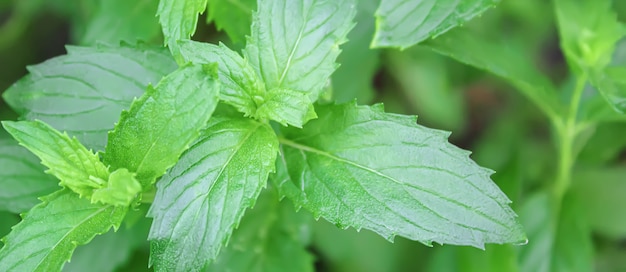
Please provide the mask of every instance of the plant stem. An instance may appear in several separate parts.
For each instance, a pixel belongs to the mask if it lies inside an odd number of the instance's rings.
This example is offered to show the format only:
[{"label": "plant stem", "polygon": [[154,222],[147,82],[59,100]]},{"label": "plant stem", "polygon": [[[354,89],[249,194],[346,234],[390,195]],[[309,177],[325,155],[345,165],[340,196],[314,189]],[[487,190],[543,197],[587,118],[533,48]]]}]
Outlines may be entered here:
[{"label": "plant stem", "polygon": [[556,124],[556,128],[558,135],[558,142],[559,152],[558,157],[559,161],[556,181],[554,185],[554,191],[559,203],[571,183],[571,174],[573,166],[575,162],[574,146],[576,138],[580,131],[577,126],[577,115],[582,94],[588,77],[586,73],[584,73],[579,77],[577,79],[575,89],[570,102],[569,109],[565,117]]}]

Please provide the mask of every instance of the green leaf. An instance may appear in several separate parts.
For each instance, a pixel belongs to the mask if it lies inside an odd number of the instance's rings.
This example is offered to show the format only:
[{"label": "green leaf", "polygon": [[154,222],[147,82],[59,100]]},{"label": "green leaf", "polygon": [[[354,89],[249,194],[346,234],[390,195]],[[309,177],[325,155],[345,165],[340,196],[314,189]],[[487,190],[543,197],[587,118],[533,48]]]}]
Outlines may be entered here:
[{"label": "green leaf", "polygon": [[272,271],[314,271],[313,256],[305,250],[306,245],[301,236],[310,236],[310,214],[302,212],[296,213],[292,204],[285,201],[278,203],[278,196],[267,191],[261,194],[253,209],[247,211],[241,222],[240,226],[235,231],[227,247],[223,249],[216,261],[209,267],[208,271],[230,271],[234,272],[241,271],[257,272]]},{"label": "green leaf", "polygon": [[102,235],[96,237],[86,245],[78,247],[72,256],[70,262],[66,263],[63,268],[63,272],[86,272],[84,271],[97,272],[132,271],[120,269],[124,264],[130,261],[135,261],[131,259],[134,250],[149,246],[146,240],[150,225],[150,220],[146,219],[142,220],[140,224],[135,225],[131,227],[127,227],[128,215],[123,226],[122,226],[115,232],[112,230]]},{"label": "green leaf", "polygon": [[454,0],[382,0],[380,5],[376,13],[376,32],[372,43],[372,47],[395,47],[404,49],[429,38],[437,37],[451,29],[462,24],[483,13],[488,9],[494,6],[500,0],[464,0],[460,1]]},{"label": "green leaf", "polygon": [[602,68],[610,62],[617,41],[626,34],[626,29],[617,19],[616,13],[611,10],[612,1],[608,0],[554,0],[559,30],[561,47],[570,65],[579,73],[590,68]]},{"label": "green leaf", "polygon": [[75,138],[71,138],[66,134],[60,133],[41,121],[23,121],[19,122],[3,121],[2,123],[5,129],[23,146],[39,157],[43,165],[50,169],[46,171],[56,177],[60,180],[60,185],[68,188],[77,193],[82,197],[90,197],[94,189],[100,188],[104,186],[109,178],[109,173],[107,167],[102,163],[97,155],[88,150]]},{"label": "green leaf", "polygon": [[130,205],[132,202],[142,190],[141,184],[137,180],[134,173],[130,173],[127,169],[121,168],[111,173],[105,188],[95,189],[91,198],[92,202],[100,202],[113,205],[126,206]]},{"label": "green leaf", "polygon": [[518,263],[521,272],[576,272],[593,271],[593,244],[590,231],[585,219],[581,212],[583,202],[567,194],[560,206],[560,214],[554,214],[557,209],[551,195],[545,192],[541,192],[528,197],[520,210],[520,219],[528,234],[529,240],[534,242],[520,248]]},{"label": "green leaf", "polygon": [[269,125],[246,118],[229,118],[213,117],[199,139],[185,152],[176,165],[158,181],[156,195],[148,215],[154,219],[149,238],[151,242],[151,264],[155,266],[155,271],[186,271],[202,269],[214,260],[240,220],[246,208],[251,207],[266,182],[269,172],[273,171],[278,145],[275,134]]},{"label": "green leaf", "polygon": [[586,218],[589,225],[596,233],[609,237],[618,239],[622,237],[626,236],[626,217],[623,216],[623,208],[626,204],[626,200],[624,196],[626,193],[626,183],[623,181],[626,176],[626,167],[603,167],[599,168],[587,169],[576,171],[573,176],[572,193],[577,197],[584,200],[584,205],[583,209],[586,213]]},{"label": "green leaf", "polygon": [[599,72],[592,72],[591,77],[591,82],[596,86],[605,99],[613,108],[617,112],[624,114],[626,113],[626,67],[622,66],[614,66],[612,67],[608,67]]},{"label": "green leaf", "polygon": [[508,205],[510,201],[488,177],[493,172],[481,167],[468,158],[469,152],[460,149],[447,142],[448,133],[419,126],[413,117],[384,113],[382,105],[371,107],[348,104],[318,107],[319,118],[310,122],[301,130],[284,128],[284,138],[280,139],[282,155],[277,167],[287,167],[290,179],[276,179],[281,192],[293,200],[297,206],[302,206],[312,211],[316,217],[322,217],[338,226],[370,229],[390,240],[397,234],[429,245],[433,242],[460,245],[470,245],[482,248],[485,243],[523,243],[526,238],[512,211]]},{"label": "green leaf", "polygon": [[253,67],[243,58],[239,54],[222,44],[218,46],[211,44],[186,40],[177,42],[182,56],[187,61],[195,63],[218,63],[218,73],[221,85],[220,100],[233,106],[243,113],[247,116],[256,116],[257,101],[265,96],[265,90],[263,82],[258,77]]},{"label": "green leaf", "polygon": [[149,83],[156,83],[165,75],[176,69],[176,64],[167,51],[145,46],[132,47],[127,45],[116,47],[100,45],[92,48],[67,46],[68,54],[48,60],[40,64],[28,67],[30,74],[24,77],[6,91],[3,96],[7,103],[27,120],[41,120],[58,130],[65,131],[76,138],[87,147],[96,150],[103,150],[106,143],[107,131],[111,130],[118,119],[121,111],[129,107],[134,98],[141,95]]},{"label": "green leaf", "polygon": [[[353,25],[352,20],[356,14],[355,1],[351,0],[324,1],[320,0],[291,1],[284,0],[262,1],[253,17],[252,30],[244,52],[245,57],[255,69],[265,83],[266,90],[270,92],[274,89],[288,89],[306,94],[312,102],[316,101],[331,75],[337,67],[335,61],[340,51],[338,46],[346,41],[346,36]],[[303,111],[309,110],[304,107]]]},{"label": "green leaf", "polygon": [[455,30],[449,32],[444,35],[426,43],[427,47],[441,54],[455,59],[461,62],[490,72],[507,80],[546,114],[549,118],[555,118],[560,115],[561,109],[560,104],[557,98],[555,89],[549,79],[539,72],[537,68],[530,62],[532,58],[520,53],[524,51],[515,49],[519,45],[500,42],[493,42],[487,41],[476,35],[471,34],[466,31]]},{"label": "green leaf", "polygon": [[165,40],[165,44],[169,46],[170,50],[179,62],[179,55],[176,43],[179,40],[189,39],[194,34],[196,30],[199,14],[205,11],[208,0],[160,0],[157,13],[161,25]]},{"label": "green leaf", "polygon": [[148,188],[169,168],[174,165],[183,151],[199,136],[199,132],[206,124],[217,104],[219,97],[219,83],[216,79],[216,67],[212,65],[194,65],[188,64],[162,79],[156,87],[149,87],[146,93],[132,104],[128,111],[124,111],[114,130],[109,133],[107,146],[102,160],[114,170],[125,168],[134,173],[144,189]]},{"label": "green leaf", "polygon": [[299,92],[295,92],[291,90],[275,89],[266,96],[264,102],[257,110],[256,115],[263,119],[267,118],[278,122],[285,126],[288,124],[300,128],[308,121],[317,117],[312,104],[307,95]]},{"label": "green leaf", "polygon": [[208,6],[207,23],[214,22],[218,30],[224,30],[233,42],[238,42],[243,41],[245,36],[249,35],[252,18],[252,11],[256,9],[256,0],[208,0]]},{"label": "green leaf", "polygon": [[381,50],[371,49],[369,47],[375,27],[375,21],[372,15],[376,9],[379,1],[357,1],[357,5],[356,26],[350,32],[347,37],[348,41],[341,46],[342,50],[341,54],[337,57],[337,62],[341,64],[333,74],[331,78],[334,91],[334,100],[340,103],[352,101],[355,97],[360,104],[368,104],[372,102],[375,96],[375,91],[373,87],[373,79],[379,67]]},{"label": "green leaf", "polygon": [[499,271],[515,272],[519,271],[517,263],[515,248],[511,245],[487,245],[485,251],[467,247],[445,247],[437,248],[431,262],[429,263],[427,271],[436,272],[440,271],[455,272],[501,272]]},{"label": "green leaf", "polygon": [[23,147],[19,146],[17,142],[11,139],[0,139],[0,165],[2,165],[2,171],[0,171],[0,205],[0,211],[7,211],[15,213],[19,213],[27,211],[39,202],[37,198],[53,192],[58,189],[58,180],[52,176],[44,173],[45,167],[39,164],[40,160],[37,157]]},{"label": "green leaf", "polygon": [[118,228],[127,211],[127,207],[115,207],[110,205],[94,204],[85,199],[81,199],[74,193],[67,190],[62,190],[42,198],[43,202],[30,210],[19,224],[15,226],[10,234],[3,239],[5,245],[0,251],[0,271],[60,271],[63,265],[70,257],[76,246],[85,244],[92,240],[94,236],[105,233],[112,227]]},{"label": "green leaf", "polygon": [[155,16],[158,4],[158,0],[141,0],[137,1],[117,0],[107,0],[105,1],[98,1],[98,6],[94,15],[89,18],[84,35],[80,39],[80,43],[84,45],[91,45],[100,42],[107,42],[115,45],[121,41],[133,42],[142,41],[152,41],[160,36],[160,28],[158,20]]}]

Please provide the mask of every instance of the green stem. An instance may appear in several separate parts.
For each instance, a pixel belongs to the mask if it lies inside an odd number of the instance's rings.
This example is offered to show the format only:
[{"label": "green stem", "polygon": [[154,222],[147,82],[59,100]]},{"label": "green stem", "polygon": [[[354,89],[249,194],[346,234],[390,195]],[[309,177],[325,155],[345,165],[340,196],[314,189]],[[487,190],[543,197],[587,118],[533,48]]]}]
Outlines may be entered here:
[{"label": "green stem", "polygon": [[570,102],[569,109],[564,119],[561,119],[556,125],[556,129],[558,134],[559,160],[557,175],[554,189],[557,199],[560,200],[569,187],[571,182],[571,175],[573,166],[575,162],[574,146],[576,138],[580,132],[577,121],[577,116],[581,98],[587,79],[587,73],[583,74],[577,79],[575,89]]}]

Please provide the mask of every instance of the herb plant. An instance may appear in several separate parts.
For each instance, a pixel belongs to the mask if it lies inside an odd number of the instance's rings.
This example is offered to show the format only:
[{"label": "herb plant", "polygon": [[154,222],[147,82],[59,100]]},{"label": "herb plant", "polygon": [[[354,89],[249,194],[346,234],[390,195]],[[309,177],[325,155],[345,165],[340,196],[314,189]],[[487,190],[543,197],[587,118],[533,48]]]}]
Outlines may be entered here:
[{"label": "herb plant", "polygon": [[[19,114],[21,121],[2,121],[7,136],[0,134],[0,210],[22,214],[21,219],[2,240],[0,271],[79,271],[96,267],[108,272],[117,269],[147,240],[149,244],[149,266],[158,271],[314,271],[315,256],[310,252],[315,220],[322,218],[340,228],[368,229],[392,242],[397,235],[426,244],[464,245],[484,249],[486,244],[509,244],[490,247],[477,257],[461,248],[453,255],[431,261],[431,271],[472,270],[472,262],[483,262],[482,271],[591,271],[592,247],[587,216],[580,216],[580,192],[587,182],[574,183],[578,153],[585,157],[585,144],[593,145],[595,132],[606,122],[623,122],[626,109],[623,68],[614,48],[626,31],[612,11],[610,0],[554,0],[561,46],[572,74],[558,93],[555,83],[507,43],[492,42],[470,27],[453,29],[481,15],[498,3],[494,0],[383,0],[376,2],[349,0],[253,0],[234,1],[212,0],[96,1],[85,29],[74,28],[79,46],[66,46],[68,53],[27,68],[30,72],[5,91],[2,98]],[[504,186],[507,195],[490,179],[493,171],[476,164],[466,151],[448,142],[449,132],[419,125],[415,116],[386,112],[382,104],[358,105],[373,100],[371,81],[381,50],[387,48],[387,61],[403,68],[393,75],[406,83],[414,67],[398,49],[427,55],[433,52],[492,73],[509,82],[550,121],[558,162],[544,186],[525,197],[519,211],[523,228],[509,204],[523,192]],[[192,41],[200,16],[206,10],[206,20],[228,35],[216,42]],[[453,99],[443,99],[447,107],[440,110],[442,124],[453,124]],[[449,266],[461,262],[464,256],[469,265]]]}]

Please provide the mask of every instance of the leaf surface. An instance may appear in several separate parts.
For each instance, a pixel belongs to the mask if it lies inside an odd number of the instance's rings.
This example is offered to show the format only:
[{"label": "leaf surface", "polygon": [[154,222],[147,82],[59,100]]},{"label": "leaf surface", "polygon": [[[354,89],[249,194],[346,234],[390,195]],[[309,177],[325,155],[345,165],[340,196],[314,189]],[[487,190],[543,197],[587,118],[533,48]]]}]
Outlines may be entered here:
[{"label": "leaf surface", "polygon": [[238,42],[243,41],[246,35],[249,35],[252,18],[252,11],[256,9],[256,0],[208,0],[208,7],[207,22],[214,22],[218,30],[224,30],[233,42]]},{"label": "leaf surface", "polygon": [[76,246],[85,244],[92,240],[94,236],[105,233],[112,227],[118,228],[125,215],[128,208],[97,204],[92,204],[88,200],[79,198],[78,195],[68,190],[62,190],[42,198],[43,202],[30,210],[19,224],[15,226],[10,234],[3,239],[5,245],[0,251],[0,271],[60,271],[63,265],[70,257]]},{"label": "leaf surface", "polygon": [[4,121],[2,123],[6,130],[23,146],[39,157],[43,165],[50,169],[46,171],[58,178],[61,186],[67,187],[81,196],[89,197],[93,194],[93,189],[100,188],[106,184],[109,177],[109,173],[107,168],[100,160],[98,156],[86,148],[75,138],[71,138],[66,134],[60,133],[41,121],[22,121],[18,122]]},{"label": "leaf surface", "polygon": [[353,25],[352,21],[356,12],[354,0],[336,0],[332,1],[316,0],[293,1],[283,0],[268,0],[258,6],[258,11],[254,13],[251,33],[244,51],[244,56],[256,70],[266,85],[266,89],[270,92],[274,89],[289,89],[307,94],[312,102],[316,101],[327,81],[338,65],[334,62],[340,52],[338,46],[346,41],[346,37]]},{"label": "leaf surface", "polygon": [[491,42],[466,31],[455,30],[447,33],[446,34],[426,43],[425,46],[443,55],[448,56],[460,62],[485,70],[503,78],[508,81],[545,113],[549,117],[555,118],[559,115],[561,110],[559,102],[557,98],[555,89],[549,79],[539,72],[529,60],[533,59],[520,53],[524,50],[515,49],[518,45],[502,42]]},{"label": "leaf surface", "polygon": [[149,238],[151,242],[151,265],[155,266],[155,271],[186,271],[202,269],[215,259],[223,245],[227,242],[233,230],[238,224],[246,208],[252,207],[267,179],[269,172],[273,171],[278,145],[274,132],[268,125],[246,118],[234,118],[212,117],[207,128],[193,145],[183,155],[178,162],[157,184],[157,193],[148,215],[154,219]]},{"label": "leaf surface", "polygon": [[169,47],[175,58],[179,61],[179,57],[178,48],[176,42],[179,40],[188,39],[195,33],[198,21],[198,15],[206,10],[208,0],[160,0],[157,12],[164,36],[165,44]]},{"label": "leaf surface", "polygon": [[199,136],[199,132],[206,124],[216,106],[219,99],[219,84],[214,65],[195,65],[189,64],[183,66],[171,74],[162,79],[156,87],[149,87],[146,93],[139,99],[133,102],[129,110],[123,113],[119,122],[109,134],[106,150],[103,156],[103,161],[110,166],[112,171],[121,168],[125,168],[134,173],[144,189],[153,184],[157,178],[164,174],[167,169],[175,164],[182,152]]},{"label": "leaf surface", "polygon": [[486,243],[520,243],[525,241],[525,236],[508,204],[509,200],[488,177],[493,172],[481,167],[468,158],[469,153],[446,142],[449,133],[430,129],[417,125],[414,117],[384,113],[381,105],[370,107],[348,104],[318,107],[319,118],[310,122],[302,130],[284,129],[284,138],[280,138],[282,154],[277,167],[287,169],[290,179],[278,179],[281,192],[294,201],[297,206],[302,206],[338,226],[371,229],[389,240],[398,235],[429,244],[433,242],[460,245],[470,245],[481,248]]},{"label": "leaf surface", "polygon": [[116,47],[100,45],[96,47],[81,47],[67,46],[68,54],[50,59],[40,64],[27,67],[30,73],[9,88],[3,95],[8,104],[26,120],[41,120],[60,131],[66,131],[69,135],[74,136],[87,147],[97,151],[103,150],[106,143],[107,131],[111,130],[118,119],[121,111],[129,107],[134,98],[142,94],[149,83],[155,84],[165,75],[176,69],[176,64],[167,51],[145,46],[133,47],[126,45]]},{"label": "leaf surface", "polygon": [[0,141],[0,165],[2,165],[2,171],[0,171],[0,189],[0,211],[8,211],[14,213],[21,213],[27,211],[38,203],[38,197],[46,195],[58,190],[58,180],[52,176],[44,173],[45,167],[40,164],[40,160],[34,155],[15,141],[11,139],[6,139],[2,138]]},{"label": "leaf surface", "polygon": [[140,41],[153,41],[160,36],[160,28],[158,20],[155,16],[159,0],[139,0],[135,1],[119,0],[97,1],[97,7],[93,15],[89,16],[84,35],[80,39],[80,44],[87,45],[92,45],[98,42],[105,42],[113,44],[117,44],[121,41],[125,41],[133,43]]},{"label": "leaf surface", "polygon": [[261,194],[253,209],[248,210],[242,220],[240,225],[235,231],[227,247],[223,249],[218,258],[209,268],[210,271],[229,271],[233,272],[242,271],[256,272],[273,271],[293,271],[310,272],[314,271],[313,256],[305,249],[306,245],[302,238],[310,235],[310,214],[302,212],[295,212],[292,204],[285,201],[279,203],[277,195],[267,191]]},{"label": "leaf surface", "polygon": [[457,26],[459,26],[484,12],[495,5],[500,0],[382,0],[376,14],[376,33],[372,42],[372,47],[396,47],[404,49],[429,38],[433,38],[438,36]]},{"label": "leaf surface", "polygon": [[220,100],[232,105],[247,116],[255,116],[256,112],[258,99],[264,97],[265,93],[264,83],[258,77],[253,67],[242,57],[236,52],[231,50],[222,43],[218,46],[211,44],[187,40],[183,40],[178,43],[182,57],[187,61],[195,63],[218,63],[218,74],[222,88],[220,94]]}]

